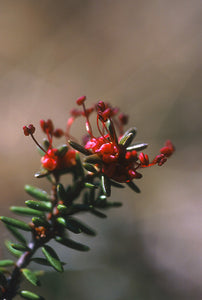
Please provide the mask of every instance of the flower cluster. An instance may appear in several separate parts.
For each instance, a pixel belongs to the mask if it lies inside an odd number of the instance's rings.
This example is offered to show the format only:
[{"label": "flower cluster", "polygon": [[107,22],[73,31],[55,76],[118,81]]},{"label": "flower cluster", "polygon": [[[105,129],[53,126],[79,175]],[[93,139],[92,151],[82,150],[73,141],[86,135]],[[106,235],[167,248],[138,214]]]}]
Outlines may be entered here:
[{"label": "flower cluster", "polygon": [[[71,168],[72,166],[76,165],[76,150],[88,156],[84,161],[84,167],[91,173],[96,173],[106,177],[111,180],[121,183],[129,183],[134,179],[138,179],[142,177],[140,169],[151,166],[156,164],[160,166],[166,162],[167,158],[171,156],[174,151],[174,147],[170,139],[166,142],[164,147],[160,149],[160,153],[152,160],[149,159],[148,155],[141,152],[149,145],[145,143],[139,143],[131,144],[136,134],[136,128],[131,128],[124,133],[123,127],[128,123],[128,116],[122,113],[119,113],[119,109],[111,107],[109,104],[100,101],[94,106],[87,109],[85,105],[86,97],[82,95],[76,102],[78,106],[82,106],[82,110],[78,109],[74,109],[70,112],[71,116],[68,120],[66,133],[61,129],[54,129],[53,121],[49,120],[45,121],[41,119],[40,124],[42,130],[47,136],[45,149],[35,140],[34,135],[35,130],[34,125],[24,126],[24,135],[30,135],[44,154],[41,159],[42,167],[49,172]],[[53,147],[53,137],[58,138],[64,136],[71,138],[70,131],[73,122],[79,117],[84,117],[86,126],[87,134],[83,139],[83,145],[79,144],[72,139],[69,140],[69,143],[75,150],[69,148],[64,145],[61,149]],[[94,111],[97,115],[97,123],[98,137],[94,135],[89,118]]]},{"label": "flower cluster", "polygon": [[25,126],[23,127],[24,133],[27,137],[28,136],[30,135],[36,144],[42,152],[44,154],[41,158],[41,163],[43,168],[48,171],[55,171],[63,169],[67,169],[75,165],[76,163],[76,151],[71,149],[70,149],[65,145],[59,148],[54,148],[53,145],[53,137],[59,138],[65,135],[63,130],[58,128],[54,130],[54,126],[53,123],[49,118],[46,122],[45,120],[40,120],[40,124],[42,131],[46,134],[47,138],[44,143],[45,148],[41,146],[36,140],[33,134],[34,134],[35,130],[34,126],[31,123],[29,126]]},{"label": "flower cluster", "polygon": [[[93,165],[95,170],[112,180],[123,183],[131,182],[133,179],[137,179],[143,177],[139,171],[140,169],[157,164],[160,166],[164,164],[169,156],[174,152],[174,145],[168,140],[163,148],[160,149],[160,154],[155,157],[152,161],[150,161],[148,155],[141,152],[137,154],[148,146],[146,143],[135,144],[131,145],[132,142],[136,134],[136,128],[131,128],[123,134],[123,126],[127,124],[128,118],[126,115],[121,114],[116,118],[119,112],[117,108],[113,108],[108,104],[104,103],[103,101],[99,101],[95,108],[86,109],[85,104],[86,97],[82,97],[77,100],[77,104],[83,106],[83,111],[75,110],[74,109],[72,117],[68,120],[68,130],[77,116],[84,116],[86,120],[86,129],[88,133],[88,139],[85,138],[84,147],[83,147],[72,141],[68,141],[73,147],[88,156],[85,160],[86,166],[89,170],[89,164]],[[89,114],[96,110],[97,116],[97,126],[100,136],[96,137],[94,136],[89,119]],[[116,130],[117,128],[120,136],[117,136]]]}]

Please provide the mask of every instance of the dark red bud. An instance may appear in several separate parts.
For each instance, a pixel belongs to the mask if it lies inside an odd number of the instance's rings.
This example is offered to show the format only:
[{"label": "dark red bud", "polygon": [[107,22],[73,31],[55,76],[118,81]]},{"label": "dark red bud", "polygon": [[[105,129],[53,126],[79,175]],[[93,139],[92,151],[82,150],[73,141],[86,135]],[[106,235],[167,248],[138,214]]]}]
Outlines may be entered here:
[{"label": "dark red bud", "polygon": [[80,105],[78,106],[83,105],[84,101],[85,103],[86,97],[87,96],[82,96],[76,100],[77,105]]},{"label": "dark red bud", "polygon": [[119,119],[122,124],[125,125],[128,123],[128,115],[126,115],[122,113],[119,115]]},{"label": "dark red bud", "polygon": [[27,126],[23,126],[24,135],[26,136],[30,136],[29,135],[34,133],[35,131],[35,127],[31,124]]},{"label": "dark red bud", "polygon": [[63,130],[58,128],[59,129],[55,129],[53,132],[53,135],[58,138],[62,137],[64,135],[64,131]]},{"label": "dark red bud", "polygon": [[99,101],[97,105],[96,104],[97,111],[101,111],[102,113],[104,111],[106,107],[104,102],[103,101]]}]

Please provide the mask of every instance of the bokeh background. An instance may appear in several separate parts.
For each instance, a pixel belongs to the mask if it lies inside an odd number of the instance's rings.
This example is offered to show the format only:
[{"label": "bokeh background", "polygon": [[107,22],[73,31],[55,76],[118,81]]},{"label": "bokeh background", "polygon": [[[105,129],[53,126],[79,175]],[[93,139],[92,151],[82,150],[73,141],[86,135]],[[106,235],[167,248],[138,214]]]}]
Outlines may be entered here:
[{"label": "bokeh background", "polygon": [[[95,227],[98,233],[96,238],[82,237],[78,239],[91,247],[90,253],[79,253],[63,248],[58,249],[61,258],[67,261],[66,272],[61,275],[49,273],[42,278],[43,286],[37,291],[48,299],[89,300],[163,300],[202,300],[202,219],[201,215],[202,203],[201,171],[202,125],[201,121],[202,105],[201,95],[202,89],[202,44],[201,40],[202,28],[201,15],[202,9],[200,0],[151,0],[101,0],[68,0],[64,1],[45,0],[37,1],[31,0],[1,1],[0,3],[0,148],[1,176],[0,186],[1,192],[0,206],[1,214],[11,216],[8,207],[15,204],[22,205],[27,198],[23,189],[25,183],[41,186],[47,186],[46,181],[34,179],[33,174],[40,166],[39,157],[31,140],[23,136],[21,127],[32,122],[38,128],[39,119],[52,118],[58,127],[65,127],[69,112],[75,105],[75,100],[82,95],[87,95],[89,104],[103,100],[111,103],[130,115],[129,126],[136,126],[138,130],[137,141],[150,143],[148,153],[154,157],[167,138],[171,139],[176,147],[176,152],[164,167],[144,170],[144,177],[139,183],[142,193],[138,196],[128,189],[112,191],[113,200],[123,201],[123,207],[109,211],[107,220],[102,220],[89,216],[81,216],[88,224]],[[9,236],[1,223],[1,237],[0,258],[8,257],[2,242]],[[80,133],[83,126],[74,126],[73,131],[75,135]],[[42,135],[38,129],[35,135],[41,140]]]}]

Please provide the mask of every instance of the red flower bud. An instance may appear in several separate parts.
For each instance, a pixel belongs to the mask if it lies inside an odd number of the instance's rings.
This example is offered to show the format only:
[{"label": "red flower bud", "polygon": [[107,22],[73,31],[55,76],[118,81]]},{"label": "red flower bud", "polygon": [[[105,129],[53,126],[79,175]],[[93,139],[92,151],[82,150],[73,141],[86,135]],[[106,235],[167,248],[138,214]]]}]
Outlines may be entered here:
[{"label": "red flower bud", "polygon": [[56,129],[53,131],[53,135],[58,138],[59,138],[64,135],[64,131],[61,129]]},{"label": "red flower bud", "polygon": [[128,122],[128,115],[126,115],[122,113],[119,115],[119,119],[122,125],[126,125]]},{"label": "red flower bud", "polygon": [[149,159],[148,155],[141,152],[139,155],[139,157],[138,157],[142,165],[143,164],[144,165],[148,165],[149,163]]},{"label": "red flower bud", "polygon": [[82,96],[76,100],[77,105],[80,105],[78,106],[83,105],[84,101],[85,103],[86,97],[87,96]]},{"label": "red flower bud", "polygon": [[41,128],[45,134],[46,133],[48,132],[52,134],[54,129],[53,123],[49,118],[47,121],[43,120],[40,120],[40,124]]},{"label": "red flower bud", "polygon": [[35,127],[31,124],[28,126],[23,126],[24,134],[25,136],[29,136],[29,135],[34,133],[35,131]]}]

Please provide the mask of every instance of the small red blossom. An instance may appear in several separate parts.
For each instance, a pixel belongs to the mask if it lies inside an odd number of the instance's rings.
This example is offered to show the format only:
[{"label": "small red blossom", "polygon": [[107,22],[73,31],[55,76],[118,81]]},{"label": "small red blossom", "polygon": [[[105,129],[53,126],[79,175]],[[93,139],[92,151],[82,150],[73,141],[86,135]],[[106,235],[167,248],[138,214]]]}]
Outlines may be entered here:
[{"label": "small red blossom", "polygon": [[79,106],[82,105],[83,105],[84,101],[85,103],[86,97],[87,96],[81,96],[81,97],[76,100],[78,101],[76,101]]}]

